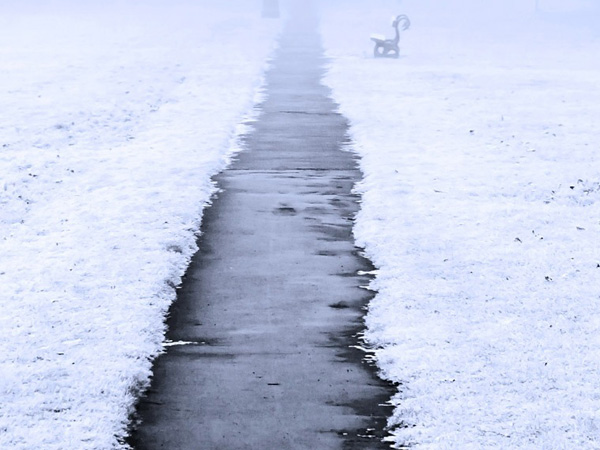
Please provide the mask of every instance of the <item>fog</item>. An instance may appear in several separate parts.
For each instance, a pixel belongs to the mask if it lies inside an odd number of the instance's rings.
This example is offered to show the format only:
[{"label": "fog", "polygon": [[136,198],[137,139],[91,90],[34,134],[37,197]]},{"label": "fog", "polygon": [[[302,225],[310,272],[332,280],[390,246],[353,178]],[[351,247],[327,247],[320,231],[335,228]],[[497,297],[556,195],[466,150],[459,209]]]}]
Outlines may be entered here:
[{"label": "fog", "polygon": [[[597,18],[600,11],[600,2],[593,0],[443,0],[373,0],[368,3],[373,10],[393,9],[405,14],[412,15],[421,22],[438,23],[452,21],[458,24],[472,24],[484,21],[498,21],[510,19],[520,19],[534,15],[550,17],[556,15],[555,19],[568,20],[578,19],[590,23],[590,14]],[[323,6],[343,8],[354,5],[364,4],[364,0],[323,0],[317,3]]]},{"label": "fog", "polygon": [[[485,34],[493,32],[515,33],[532,21],[540,21],[565,25],[597,35],[600,28],[600,2],[592,0],[418,0],[370,0],[369,9],[373,11],[380,11],[383,20],[398,14],[407,14],[415,26],[420,27],[435,26],[464,31],[466,33],[479,32]],[[364,0],[323,0],[317,3],[325,10],[340,9],[341,11],[364,4]],[[339,24],[343,28],[345,24]]]},{"label": "fog", "polygon": [[[369,35],[376,34],[392,37],[394,32],[391,26],[392,18],[399,14],[409,15],[412,24],[409,30],[401,33],[400,45],[402,58],[408,58],[405,64],[444,64],[443,58],[452,59],[452,63],[479,64],[490,64],[512,67],[528,65],[542,69],[559,66],[564,67],[591,67],[595,64],[593,56],[587,54],[584,44],[598,41],[600,37],[600,2],[592,0],[452,0],[371,0],[366,7],[362,0],[315,0],[329,28],[346,47],[356,49],[355,56],[372,57],[372,49]],[[545,54],[543,58],[537,57],[541,53]]]},{"label": "fog", "polygon": [[[347,14],[355,8],[359,11],[364,10],[366,3],[374,18],[378,15],[386,24],[390,17],[400,14],[407,14],[415,25],[421,28],[434,26],[463,31],[467,33],[479,33],[488,34],[492,32],[516,33],[529,22],[533,20],[570,26],[574,29],[583,29],[597,36],[600,28],[600,2],[596,0],[368,0],[311,0],[323,11],[339,11]],[[106,0],[102,1],[94,0],[83,1],[69,0],[24,0],[17,2],[6,0],[0,0],[1,20],[11,20],[6,15],[12,13],[45,14],[84,14],[129,15],[132,25],[158,11],[163,15],[168,6],[176,14],[188,8],[195,11],[206,10],[207,15],[214,6],[214,2],[206,0]],[[259,15],[265,0],[226,0],[225,4],[232,9],[254,7]],[[291,11],[290,4],[296,0],[278,0],[283,17]],[[373,21],[373,32],[381,32],[381,24]],[[347,24],[340,22],[340,31],[344,32]]]}]

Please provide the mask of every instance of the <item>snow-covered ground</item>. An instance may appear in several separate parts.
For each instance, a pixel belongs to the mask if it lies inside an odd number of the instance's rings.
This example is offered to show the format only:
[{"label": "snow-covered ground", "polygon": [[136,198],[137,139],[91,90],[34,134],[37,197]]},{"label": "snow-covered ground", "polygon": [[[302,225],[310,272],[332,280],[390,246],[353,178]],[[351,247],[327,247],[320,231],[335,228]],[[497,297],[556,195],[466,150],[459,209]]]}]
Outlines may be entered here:
[{"label": "snow-covered ground", "polygon": [[120,448],[134,398],[150,377],[150,358],[162,349],[164,315],[195,246],[202,210],[213,189],[208,177],[223,167],[235,147],[236,127],[253,108],[278,28],[278,22],[260,19],[261,1],[175,0],[105,0],[101,2],[24,0],[2,3],[0,20],[0,282],[0,449],[101,449]]},{"label": "snow-covered ground", "polygon": [[[379,291],[368,312],[368,339],[375,348],[382,374],[400,384],[395,406],[393,439],[397,448],[412,444],[415,449],[600,449],[600,223],[600,15],[597,1],[540,0],[537,13],[534,0],[447,1],[413,0],[331,1],[323,14],[322,31],[331,66],[327,79],[342,113],[349,118],[356,151],[361,155],[365,180],[358,187],[364,199],[354,234],[380,270],[372,287]],[[402,58],[395,60],[372,59],[371,33],[392,34],[390,17],[402,13],[409,14],[413,26],[401,36]]]}]

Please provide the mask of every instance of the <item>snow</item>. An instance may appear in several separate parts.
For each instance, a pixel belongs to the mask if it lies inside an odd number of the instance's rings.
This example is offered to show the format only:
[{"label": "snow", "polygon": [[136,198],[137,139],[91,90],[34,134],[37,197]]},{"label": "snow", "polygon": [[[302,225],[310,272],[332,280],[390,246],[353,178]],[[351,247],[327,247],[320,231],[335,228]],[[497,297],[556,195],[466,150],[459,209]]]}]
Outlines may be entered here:
[{"label": "snow", "polygon": [[[356,239],[379,269],[371,287],[379,292],[369,307],[367,341],[374,348],[382,375],[398,383],[391,439],[395,446],[434,450],[463,448],[590,449],[600,448],[600,291],[600,163],[597,119],[600,115],[598,4],[592,0],[538,0],[521,0],[457,1],[329,0],[323,3],[322,34],[331,62],[327,79],[342,113],[350,119],[354,150],[362,156],[362,208],[355,227]],[[14,449],[122,449],[132,406],[149,379],[152,358],[166,347],[187,342],[163,342],[164,317],[195,247],[203,209],[214,189],[209,177],[226,166],[259,98],[262,78],[280,23],[260,20],[260,2],[121,0],[94,2],[24,0],[1,5],[0,26],[0,394],[0,447]],[[372,32],[394,36],[388,18],[406,12],[413,26],[401,35],[399,60],[372,59]]]},{"label": "snow", "polygon": [[[371,2],[330,2],[323,9],[321,27],[330,67],[326,80],[343,114],[350,120],[354,150],[361,155],[364,180],[356,188],[362,195],[362,208],[355,227],[356,239],[379,269],[371,287],[379,291],[369,307],[366,339],[375,349],[382,375],[398,384],[390,439],[396,448],[435,449],[596,449],[600,447],[600,239],[600,132],[596,123],[600,116],[599,7],[591,1],[540,0],[537,13],[533,1],[448,2],[375,0]],[[373,59],[369,35],[375,31],[393,35],[386,18],[399,12],[409,15],[413,27],[401,35],[399,59]]]},{"label": "snow", "polygon": [[280,22],[260,19],[260,2],[231,2],[174,0],[79,2],[72,0],[45,2],[27,0],[2,5],[0,33],[0,311],[0,449],[92,449],[127,448],[123,441],[134,400],[148,382],[152,360],[163,348],[164,317],[195,247],[202,211],[214,189],[209,177],[224,167],[237,146],[236,141],[259,98],[263,74],[274,45]]}]

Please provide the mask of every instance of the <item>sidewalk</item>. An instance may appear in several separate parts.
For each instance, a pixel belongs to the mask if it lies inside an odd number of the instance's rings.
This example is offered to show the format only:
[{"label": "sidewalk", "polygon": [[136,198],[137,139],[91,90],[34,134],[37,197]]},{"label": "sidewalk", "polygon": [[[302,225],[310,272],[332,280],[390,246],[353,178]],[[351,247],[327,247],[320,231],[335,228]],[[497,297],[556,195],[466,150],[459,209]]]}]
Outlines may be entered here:
[{"label": "sidewalk", "polygon": [[347,121],[336,112],[327,89],[321,85],[323,57],[314,21],[294,15],[296,21],[288,24],[271,71],[267,75],[267,96],[261,115],[237,161],[215,179],[222,190],[204,216],[200,249],[189,269],[178,299],[171,310],[168,339],[183,344],[171,346],[156,362],[152,387],[138,409],[142,423],[131,442],[139,449],[351,449],[388,448],[380,442],[390,408],[381,405],[391,397],[392,389],[377,378],[373,367],[365,363],[357,336],[363,328],[362,315],[372,294],[358,287],[368,284],[368,277],[357,273],[373,270],[353,244],[352,219],[358,209],[357,197],[350,191],[360,176],[353,154],[341,150],[346,138]]}]

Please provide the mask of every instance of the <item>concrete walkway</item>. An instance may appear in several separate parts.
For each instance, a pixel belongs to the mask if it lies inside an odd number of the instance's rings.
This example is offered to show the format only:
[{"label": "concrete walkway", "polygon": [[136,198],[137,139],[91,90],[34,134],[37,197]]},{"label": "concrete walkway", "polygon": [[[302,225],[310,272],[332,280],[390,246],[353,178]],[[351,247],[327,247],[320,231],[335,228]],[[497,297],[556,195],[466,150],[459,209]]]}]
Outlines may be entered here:
[{"label": "concrete walkway", "polygon": [[372,367],[363,361],[364,352],[352,347],[360,344],[357,336],[363,328],[362,316],[371,294],[359,286],[368,284],[369,279],[358,272],[373,270],[353,244],[352,219],[358,210],[357,197],[350,191],[360,176],[353,155],[342,150],[348,125],[328,96],[330,91],[320,84],[324,61],[314,21],[296,11],[282,38],[280,50],[267,77],[267,95],[261,116],[237,161],[215,179],[222,190],[204,216],[200,249],[191,266],[170,315],[168,339],[192,344],[171,347],[156,362],[152,387],[138,408],[142,424],[131,439],[136,449],[282,450],[287,449],[376,449],[389,447],[380,442],[390,408],[382,405],[392,396],[392,388],[377,378]]}]

